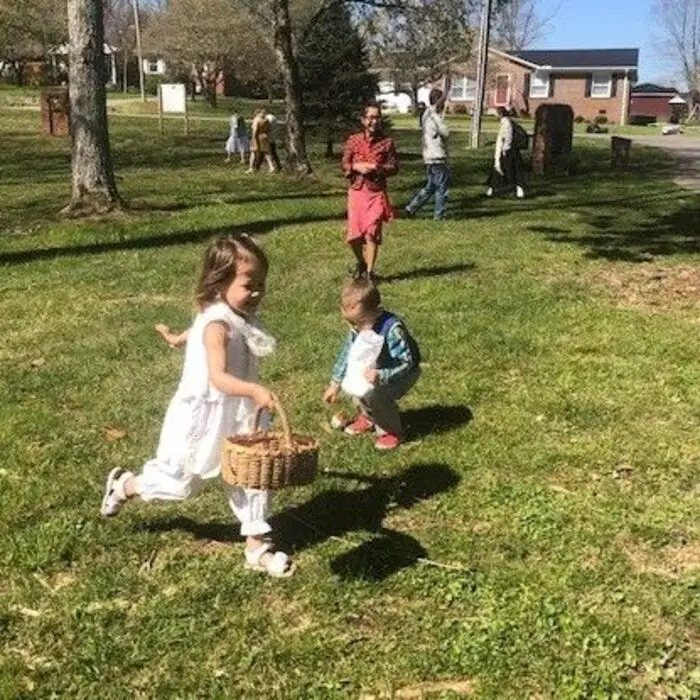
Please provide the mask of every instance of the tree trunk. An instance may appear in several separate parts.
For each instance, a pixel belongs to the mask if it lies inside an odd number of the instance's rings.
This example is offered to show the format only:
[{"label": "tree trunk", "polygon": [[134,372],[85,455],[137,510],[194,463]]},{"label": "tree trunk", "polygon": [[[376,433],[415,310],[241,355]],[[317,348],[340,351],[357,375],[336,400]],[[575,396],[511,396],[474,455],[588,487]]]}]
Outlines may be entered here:
[{"label": "tree trunk", "polygon": [[294,51],[288,0],[273,0],[274,36],[274,47],[278,60],[283,79],[287,117],[288,151],[290,164],[299,174],[310,174],[312,170],[306,151],[303,112],[302,87],[298,63]]},{"label": "tree trunk", "polygon": [[333,152],[334,134],[334,126],[332,114],[331,114],[329,109],[326,109],[324,116],[324,122],[326,138],[326,150],[325,155],[326,159],[332,159],[334,156]]},{"label": "tree trunk", "polygon": [[414,108],[417,113],[418,111],[418,92],[420,85],[415,79],[411,81],[411,89],[412,95],[414,102]]},{"label": "tree trunk", "polygon": [[115,182],[111,157],[107,121],[103,25],[103,0],[68,0],[69,62],[69,93],[71,112],[72,152],[72,198],[64,213],[83,214],[109,211],[121,205]]}]

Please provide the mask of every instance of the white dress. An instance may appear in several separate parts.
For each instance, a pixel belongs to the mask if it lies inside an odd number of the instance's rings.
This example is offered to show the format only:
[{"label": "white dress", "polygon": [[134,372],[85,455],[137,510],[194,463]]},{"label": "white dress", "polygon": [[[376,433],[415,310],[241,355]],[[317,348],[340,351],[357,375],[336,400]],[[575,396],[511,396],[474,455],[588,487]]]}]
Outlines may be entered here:
[{"label": "white dress", "polygon": [[[204,335],[205,328],[212,322],[222,322],[228,327],[227,372],[243,380],[256,382],[258,377],[257,358],[272,353],[275,343],[254,318],[245,319],[237,314],[224,302],[217,302],[198,314],[188,334],[183,371],[178,388],[167,409],[155,458],[148,461],[138,479],[138,492],[143,500],[182,500],[196,493],[203,480],[215,477],[220,473],[220,450],[227,435],[248,433],[254,430],[256,407],[251,399],[229,395],[219,390],[209,382]],[[231,487],[229,497],[232,509],[242,523],[242,534],[263,534],[270,529],[264,521],[269,505],[269,495],[263,491]],[[253,529],[263,528],[263,533],[246,531],[246,523],[257,522]],[[262,427],[266,427],[268,419],[265,415]]]},{"label": "white dress", "polygon": [[225,150],[228,155],[236,153],[245,154],[249,147],[244,120],[239,116],[235,115],[230,117],[230,134],[226,142]]}]

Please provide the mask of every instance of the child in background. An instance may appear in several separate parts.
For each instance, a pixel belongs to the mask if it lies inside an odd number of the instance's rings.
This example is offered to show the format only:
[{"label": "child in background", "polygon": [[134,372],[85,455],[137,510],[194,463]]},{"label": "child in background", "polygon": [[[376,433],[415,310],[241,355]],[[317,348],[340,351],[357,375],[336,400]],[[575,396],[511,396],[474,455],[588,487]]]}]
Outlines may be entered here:
[{"label": "child in background", "polygon": [[372,389],[356,401],[360,410],[356,418],[344,428],[345,434],[356,435],[372,431],[376,433],[375,448],[382,450],[390,450],[396,448],[404,438],[397,401],[407,393],[420,376],[420,352],[416,342],[410,334],[402,320],[392,313],[383,309],[379,292],[372,282],[364,278],[348,281],[343,288],[341,298],[341,315],[352,326],[334,366],[331,381],[322,398],[327,403],[334,403],[337,399],[348,368],[348,356],[360,332],[370,330],[382,337],[384,341],[375,367],[367,367],[363,370],[365,379],[372,385]]},{"label": "child in background", "polygon": [[250,148],[250,154],[249,167],[246,173],[252,173],[259,170],[264,158],[267,163],[269,172],[275,172],[275,166],[270,154],[269,131],[270,126],[264,109],[258,109],[254,113],[251,125]]},{"label": "child in background", "polygon": [[[251,433],[254,429],[256,408],[273,409],[273,399],[267,388],[257,382],[257,360],[275,351],[275,342],[258,323],[255,314],[264,295],[268,264],[265,254],[249,236],[224,236],[213,241],[207,249],[196,293],[199,311],[191,327],[180,335],[159,324],[157,330],[171,346],[186,345],[182,379],[166,413],[156,457],[147,462],[139,476],[116,467],[108,475],[101,510],[103,516],[114,516],[127,501],[137,496],[144,500],[183,500],[196,494],[205,480],[219,475],[221,446],[227,435]],[[284,552],[273,552],[265,536],[272,530],[267,521],[271,497],[268,491],[226,485],[230,507],[241,524],[241,534],[246,537],[245,559],[248,567],[275,576],[288,576],[293,572],[292,562]]]},{"label": "child in background", "polygon": [[226,143],[226,163],[230,162],[232,155],[238,153],[240,157],[241,164],[246,164],[246,154],[249,147],[245,119],[232,108],[230,120],[230,134]]}]

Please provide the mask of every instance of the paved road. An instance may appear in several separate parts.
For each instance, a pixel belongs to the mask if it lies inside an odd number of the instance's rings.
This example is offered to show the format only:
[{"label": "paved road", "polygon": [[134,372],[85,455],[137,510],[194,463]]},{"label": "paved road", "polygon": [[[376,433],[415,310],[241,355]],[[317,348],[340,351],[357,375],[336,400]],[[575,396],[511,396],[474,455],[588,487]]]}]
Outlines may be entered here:
[{"label": "paved road", "polygon": [[673,180],[680,186],[700,193],[700,137],[652,135],[650,136],[635,136],[631,138],[635,143],[662,148],[673,154],[677,161],[677,175]]}]

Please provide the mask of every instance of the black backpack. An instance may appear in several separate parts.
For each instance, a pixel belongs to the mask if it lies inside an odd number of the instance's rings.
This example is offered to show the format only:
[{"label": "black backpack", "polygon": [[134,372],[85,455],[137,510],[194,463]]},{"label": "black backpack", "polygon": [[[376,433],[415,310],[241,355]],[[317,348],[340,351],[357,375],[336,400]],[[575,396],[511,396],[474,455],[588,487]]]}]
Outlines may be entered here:
[{"label": "black backpack", "polygon": [[511,122],[513,130],[513,147],[517,150],[527,150],[529,147],[529,137],[525,129],[517,122],[511,119]]}]

